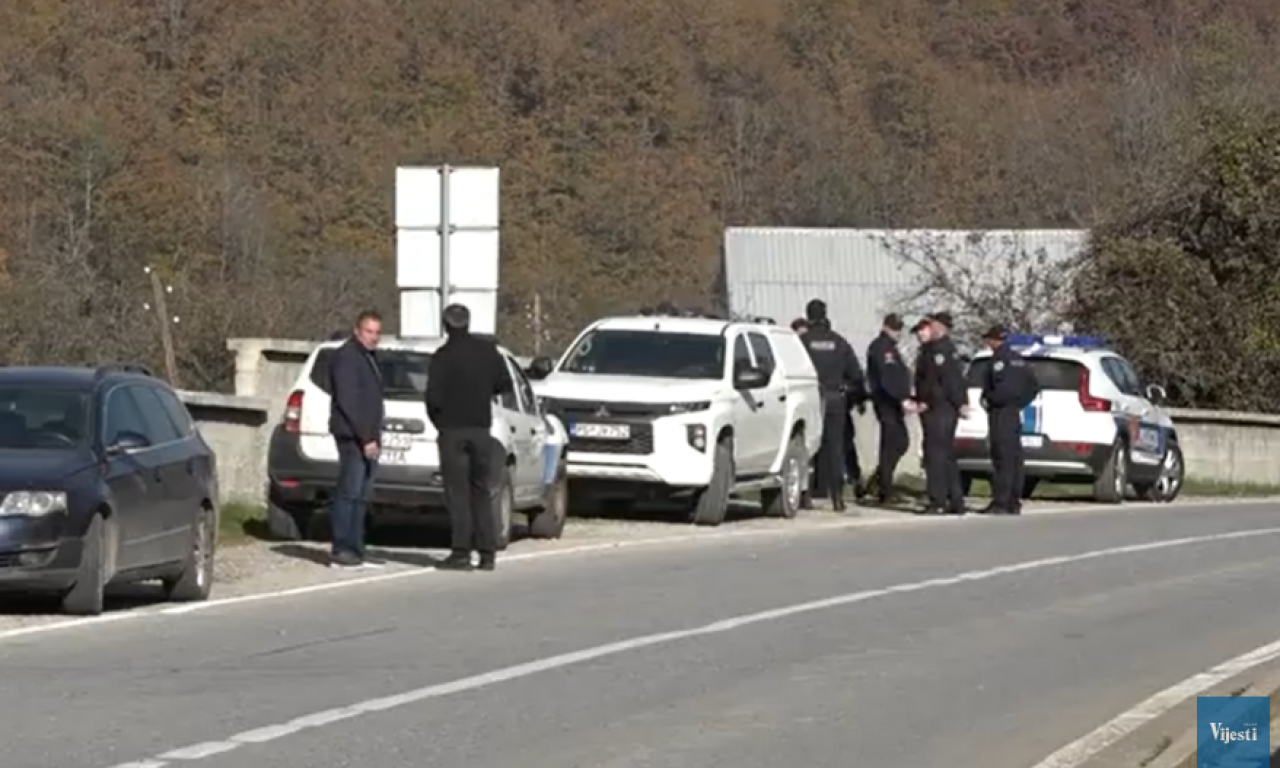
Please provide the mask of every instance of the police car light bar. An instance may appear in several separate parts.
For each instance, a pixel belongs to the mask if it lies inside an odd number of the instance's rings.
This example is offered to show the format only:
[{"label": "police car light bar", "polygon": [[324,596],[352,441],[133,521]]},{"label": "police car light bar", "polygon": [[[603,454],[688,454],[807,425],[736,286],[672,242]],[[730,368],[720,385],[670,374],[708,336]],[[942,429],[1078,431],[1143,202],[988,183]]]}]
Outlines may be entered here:
[{"label": "police car light bar", "polygon": [[1099,349],[1107,347],[1105,340],[1099,337],[1064,335],[1011,334],[1006,338],[1007,343],[1015,347],[1037,347],[1042,346],[1069,347],[1085,349]]}]

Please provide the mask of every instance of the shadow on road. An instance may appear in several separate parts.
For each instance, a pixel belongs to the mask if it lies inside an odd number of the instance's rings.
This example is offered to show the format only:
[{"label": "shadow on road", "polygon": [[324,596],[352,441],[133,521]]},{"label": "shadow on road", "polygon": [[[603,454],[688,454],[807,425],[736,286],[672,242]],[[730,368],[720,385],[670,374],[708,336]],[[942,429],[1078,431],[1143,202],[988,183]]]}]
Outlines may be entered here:
[{"label": "shadow on road", "polygon": [[[131,610],[166,602],[163,588],[159,583],[151,582],[120,585],[109,587],[106,592],[105,613]],[[58,596],[16,593],[0,595],[0,616],[44,616],[60,613]]]}]

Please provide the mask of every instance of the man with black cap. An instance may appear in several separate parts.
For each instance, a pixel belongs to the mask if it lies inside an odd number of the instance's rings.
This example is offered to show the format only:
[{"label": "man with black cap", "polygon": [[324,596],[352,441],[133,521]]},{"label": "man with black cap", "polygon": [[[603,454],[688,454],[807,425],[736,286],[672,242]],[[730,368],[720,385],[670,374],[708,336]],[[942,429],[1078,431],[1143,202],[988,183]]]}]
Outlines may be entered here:
[{"label": "man with black cap", "polygon": [[983,512],[996,515],[1020,514],[1024,478],[1024,459],[1021,441],[1021,412],[1039,395],[1039,386],[1031,369],[1023,357],[1006,343],[1007,334],[1004,328],[997,326],[988,330],[983,337],[992,353],[991,364],[982,383],[982,403],[988,414],[988,437],[993,468],[992,502]]},{"label": "man with black cap", "polygon": [[898,340],[905,325],[897,314],[889,314],[883,320],[881,332],[870,345],[867,352],[867,374],[869,394],[879,426],[879,452],[876,472],[872,479],[875,493],[882,504],[892,502],[893,479],[896,466],[909,447],[909,437],[905,417],[905,407],[911,396],[911,377],[898,346]]},{"label": "man with black cap", "polygon": [[917,377],[916,400],[920,411],[924,436],[924,453],[928,501],[925,514],[947,513],[961,515],[965,513],[965,503],[954,445],[954,439],[959,419],[968,416],[967,391],[963,368],[956,349],[949,335],[953,320],[948,312],[938,312],[928,316],[930,341],[923,346]]},{"label": "man with black cap", "polygon": [[470,311],[461,304],[450,304],[442,314],[448,340],[431,356],[425,398],[428,417],[436,429],[445,500],[450,515],[452,552],[438,567],[454,570],[472,570],[472,551],[479,552],[479,565],[482,570],[493,570],[496,565],[498,519],[493,504],[493,491],[497,486],[495,474],[500,468],[497,442],[491,435],[493,398],[512,391],[513,386],[505,361],[493,342],[470,334]]},{"label": "man with black cap", "polygon": [[824,407],[822,442],[816,460],[818,488],[830,498],[835,511],[843,511],[846,507],[843,495],[843,482],[845,451],[844,442],[848,392],[862,392],[864,388],[863,373],[855,352],[844,337],[832,330],[829,322],[825,302],[814,298],[806,306],[807,331],[801,338],[812,360],[818,376]]}]

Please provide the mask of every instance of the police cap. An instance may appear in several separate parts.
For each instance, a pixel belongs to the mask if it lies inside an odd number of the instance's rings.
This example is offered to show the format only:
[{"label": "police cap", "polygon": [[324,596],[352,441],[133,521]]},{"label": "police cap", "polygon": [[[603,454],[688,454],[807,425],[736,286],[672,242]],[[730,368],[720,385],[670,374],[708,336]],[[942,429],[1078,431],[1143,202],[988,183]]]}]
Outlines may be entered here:
[{"label": "police cap", "polygon": [[920,319],[912,326],[911,331],[913,333],[918,333],[929,326],[929,319],[926,317]]},{"label": "police cap", "polygon": [[954,323],[953,319],[950,313],[945,311],[940,311],[928,315],[926,319],[931,322],[935,322],[940,324],[949,329],[953,327]]},{"label": "police cap", "polygon": [[1007,336],[1007,329],[1000,325],[994,325],[986,330],[981,337],[985,340],[1004,340]]}]

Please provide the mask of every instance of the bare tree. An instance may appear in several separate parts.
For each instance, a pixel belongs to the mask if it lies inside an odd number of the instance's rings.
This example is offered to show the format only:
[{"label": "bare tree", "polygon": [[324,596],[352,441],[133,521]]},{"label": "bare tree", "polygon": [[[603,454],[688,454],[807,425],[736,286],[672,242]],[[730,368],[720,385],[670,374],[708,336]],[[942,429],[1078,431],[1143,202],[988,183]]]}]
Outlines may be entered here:
[{"label": "bare tree", "polygon": [[910,275],[913,284],[894,299],[901,311],[914,314],[945,309],[956,317],[955,334],[963,340],[974,340],[985,328],[998,323],[1025,333],[1062,332],[1071,282],[1079,265],[1078,252],[1057,254],[1044,247],[1027,249],[1016,234],[1007,232],[983,232],[911,231],[883,236],[881,241]]}]

